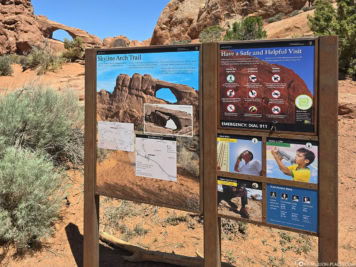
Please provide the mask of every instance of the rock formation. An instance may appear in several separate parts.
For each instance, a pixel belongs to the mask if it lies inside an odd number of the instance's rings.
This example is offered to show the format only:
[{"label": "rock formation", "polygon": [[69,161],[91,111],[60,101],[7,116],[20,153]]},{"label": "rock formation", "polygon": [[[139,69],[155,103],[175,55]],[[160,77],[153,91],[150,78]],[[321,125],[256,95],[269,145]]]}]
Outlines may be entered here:
[{"label": "rock formation", "polygon": [[208,26],[219,25],[225,28],[229,27],[233,22],[238,21],[247,16],[261,16],[265,18],[271,17],[279,13],[283,13],[287,14],[297,9],[301,9],[306,4],[307,0],[297,0],[293,1],[285,0],[200,0],[171,0],[161,14],[155,27],[151,41],[151,45],[159,45],[168,44],[175,40],[188,40],[197,39],[201,31]]},{"label": "rock formation", "polygon": [[37,16],[37,23],[40,30],[44,37],[47,38],[51,39],[53,35],[53,33],[57,30],[63,30],[67,32],[73,39],[77,37],[78,37],[82,40],[85,47],[100,47],[102,46],[102,42],[100,38],[94,35],[92,35],[83,30],[67,26],[48,19],[47,17],[40,15],[41,16]]},{"label": "rock formation", "polygon": [[[0,54],[11,53],[25,53],[32,49],[35,46],[41,46],[44,41],[51,40],[54,31],[59,30],[65,30],[72,38],[79,37],[83,40],[84,45],[87,47],[102,46],[102,42],[101,39],[82,30],[66,26],[62,24],[49,20],[44,16],[38,16],[34,15],[33,7],[30,0],[2,0],[0,3]],[[57,44],[54,45],[58,47],[54,50],[60,50]],[[50,42],[51,45],[54,42]]]},{"label": "rock formation", "polygon": [[38,26],[37,19],[33,11],[33,7],[30,0],[2,0],[0,3],[0,54],[18,52],[26,52],[31,49],[32,46],[40,45],[44,38]]},{"label": "rock formation", "polygon": [[126,37],[122,35],[120,35],[120,36],[104,38],[103,42],[103,46],[106,48],[132,47],[143,46],[148,46],[150,43],[150,39],[142,41],[142,42],[135,40],[130,40]]},{"label": "rock formation", "polygon": [[[97,100],[98,104],[98,114],[99,118],[108,121],[115,121],[133,123],[135,124],[135,130],[143,130],[144,118],[144,104],[168,104],[168,102],[162,99],[156,97],[156,93],[161,89],[166,88],[170,89],[177,99],[176,105],[193,105],[193,121],[194,134],[198,133],[199,110],[198,109],[198,92],[188,86],[180,84],[176,84],[152,78],[152,76],[148,74],[143,75],[136,73],[131,77],[126,74],[120,74],[116,80],[116,85],[112,93],[102,89],[98,94]],[[186,124],[182,120],[180,123]]]}]

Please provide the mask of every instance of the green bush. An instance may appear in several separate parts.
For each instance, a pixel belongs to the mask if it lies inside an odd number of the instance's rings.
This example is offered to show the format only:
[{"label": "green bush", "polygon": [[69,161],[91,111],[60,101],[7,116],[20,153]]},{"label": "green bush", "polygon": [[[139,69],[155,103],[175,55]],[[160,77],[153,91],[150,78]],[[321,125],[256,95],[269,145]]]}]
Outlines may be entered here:
[{"label": "green bush", "polygon": [[12,57],[4,55],[6,56],[0,56],[0,76],[10,76],[13,72],[13,70],[11,66],[12,60],[11,62],[11,58]]},{"label": "green bush", "polygon": [[227,31],[224,39],[228,41],[231,40],[248,40],[263,39],[267,37],[267,34],[263,27],[262,17],[248,17],[241,21],[242,22],[237,22],[233,23],[232,28],[232,29]]},{"label": "green bush", "polygon": [[83,42],[80,38],[76,37],[75,39],[71,40],[70,40],[66,38],[64,40],[64,48],[67,50],[63,53],[63,57],[71,61],[72,62],[78,59],[83,59],[85,50],[84,49]]},{"label": "green bush", "polygon": [[329,0],[317,0],[315,4],[316,8],[314,15],[314,17],[308,15],[309,22],[309,26],[316,36],[329,35],[338,35],[339,39],[339,72],[342,74],[349,74],[354,79],[356,79],[355,63],[356,59],[356,6],[354,0],[337,0],[337,10],[335,10]]},{"label": "green bush", "polygon": [[336,12],[332,5],[329,1],[323,1],[318,0],[317,2],[316,0],[316,9],[314,13],[314,17],[312,16],[308,16],[309,24],[310,29],[318,36],[327,35],[335,35],[336,33],[337,24],[336,17]]},{"label": "green bush", "polygon": [[30,247],[33,243],[37,242],[53,233],[53,224],[59,217],[60,207],[65,195],[64,176],[63,172],[55,170],[51,161],[42,155],[20,148],[10,147],[2,152],[0,164],[0,241],[4,243],[11,243],[15,245],[18,250],[24,250]]},{"label": "green bush", "polygon": [[48,45],[44,45],[42,48],[36,47],[33,48],[30,53],[21,57],[19,61],[24,71],[28,69],[37,69],[38,74],[40,75],[45,73],[48,71],[56,71],[60,69],[65,61],[62,57],[54,55],[52,51],[49,47]]},{"label": "green bush", "polygon": [[83,143],[84,139],[83,134],[83,110],[78,104],[77,98],[72,94],[68,92],[57,92],[53,90],[40,88],[36,89],[30,87],[12,92],[0,98],[0,134],[3,138],[6,146],[13,146],[15,145],[35,151],[39,151],[45,153],[51,157],[56,165],[64,165],[70,162],[76,166],[80,166],[83,162]]},{"label": "green bush", "polygon": [[209,42],[220,41],[222,37],[221,38],[223,31],[224,33],[224,29],[223,29],[219,26],[210,26],[201,31],[199,37],[199,41],[203,43],[205,42]]}]

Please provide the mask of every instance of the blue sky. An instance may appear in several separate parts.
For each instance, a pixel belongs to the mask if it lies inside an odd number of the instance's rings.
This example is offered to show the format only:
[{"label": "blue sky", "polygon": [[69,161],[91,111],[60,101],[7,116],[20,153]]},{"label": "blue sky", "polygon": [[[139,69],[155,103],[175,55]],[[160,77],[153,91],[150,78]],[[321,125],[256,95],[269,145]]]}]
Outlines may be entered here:
[{"label": "blue sky", "polygon": [[[59,1],[51,0],[32,0],[32,4],[36,15],[42,15],[46,16],[51,20],[58,22],[71,27],[79,28],[99,37],[103,40],[103,38],[123,35],[127,37],[131,40],[135,39],[141,41],[151,38],[154,28],[161,13],[170,0],[120,0],[122,1],[104,0],[99,1],[95,0],[63,0]],[[64,37],[69,38],[69,35],[57,32],[54,33],[54,38],[63,40]]]}]

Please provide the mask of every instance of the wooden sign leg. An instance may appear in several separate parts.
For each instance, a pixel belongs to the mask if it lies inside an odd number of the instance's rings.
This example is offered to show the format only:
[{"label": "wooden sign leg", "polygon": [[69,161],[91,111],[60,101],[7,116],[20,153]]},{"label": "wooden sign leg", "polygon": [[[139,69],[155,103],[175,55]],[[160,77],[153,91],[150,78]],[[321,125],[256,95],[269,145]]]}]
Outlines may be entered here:
[{"label": "wooden sign leg", "polygon": [[96,84],[95,65],[95,57],[96,55],[95,50],[87,50],[85,56],[86,60],[85,71],[86,72],[85,79],[85,152],[84,187],[84,239],[83,258],[84,267],[99,267],[99,196],[95,195],[96,179]]},{"label": "wooden sign leg", "polygon": [[204,184],[203,196],[204,202],[204,255],[205,260],[204,265],[206,267],[221,267],[221,261],[220,248],[219,227],[217,213],[217,165],[217,147],[216,143],[217,131],[217,66],[217,43],[209,43],[207,44],[203,44],[203,92],[203,127],[202,131],[204,146],[203,150],[204,166],[203,170]]},{"label": "wooden sign leg", "polygon": [[319,149],[319,247],[319,263],[332,263],[336,264],[338,261],[338,89],[338,40],[336,36],[329,36],[327,37],[320,37],[319,54]]}]

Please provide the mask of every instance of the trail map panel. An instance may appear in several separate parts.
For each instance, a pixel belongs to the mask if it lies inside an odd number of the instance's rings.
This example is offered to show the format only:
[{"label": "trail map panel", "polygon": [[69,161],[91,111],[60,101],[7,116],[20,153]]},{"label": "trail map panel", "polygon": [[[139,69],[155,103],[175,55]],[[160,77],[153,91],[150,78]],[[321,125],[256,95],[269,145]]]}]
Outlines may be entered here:
[{"label": "trail map panel", "polygon": [[269,130],[314,133],[315,127],[314,109],[315,83],[315,40],[298,41],[244,44],[221,44],[220,51],[220,127],[227,128],[241,128],[259,130]]},{"label": "trail map panel", "polygon": [[[112,49],[97,49],[96,54],[96,93],[98,132],[96,177],[96,194],[196,212],[200,210],[200,116],[200,79],[201,45],[182,45],[177,46],[143,47]],[[133,142],[124,139],[128,130],[122,125],[131,125],[130,131]],[[130,145],[128,149],[124,148],[125,143]]]},{"label": "trail map panel", "polygon": [[176,173],[177,165],[176,142],[175,138],[167,137],[150,136],[142,135],[136,135],[136,175],[145,177],[154,178],[171,181],[177,181],[177,171]]}]

